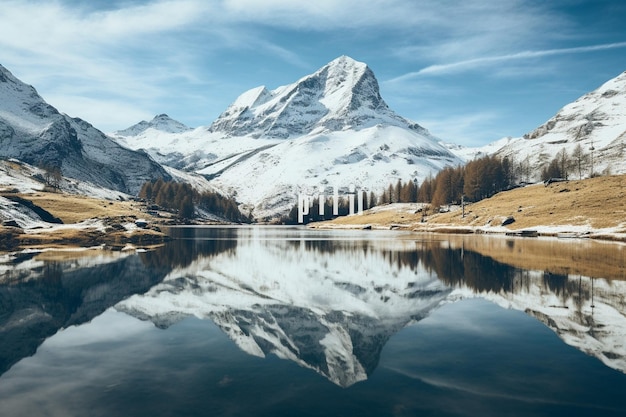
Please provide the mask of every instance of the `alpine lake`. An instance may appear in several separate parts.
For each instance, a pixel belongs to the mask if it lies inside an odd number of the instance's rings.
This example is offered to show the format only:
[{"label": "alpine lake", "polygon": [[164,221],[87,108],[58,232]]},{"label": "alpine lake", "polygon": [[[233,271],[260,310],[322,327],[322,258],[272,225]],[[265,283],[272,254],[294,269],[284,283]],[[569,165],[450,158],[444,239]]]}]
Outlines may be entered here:
[{"label": "alpine lake", "polygon": [[436,235],[391,231],[358,231],[256,226],[252,227],[181,227],[168,230],[174,240],[154,250],[136,252],[70,251],[23,252],[0,258],[0,416],[524,416],[626,416],[626,245],[580,239],[532,238],[474,235]]}]

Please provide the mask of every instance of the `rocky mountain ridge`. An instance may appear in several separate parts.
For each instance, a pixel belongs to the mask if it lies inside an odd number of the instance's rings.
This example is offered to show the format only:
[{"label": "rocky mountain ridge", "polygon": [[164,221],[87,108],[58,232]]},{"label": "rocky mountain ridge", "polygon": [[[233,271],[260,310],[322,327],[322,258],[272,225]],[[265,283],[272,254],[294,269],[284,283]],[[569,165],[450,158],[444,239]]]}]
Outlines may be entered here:
[{"label": "rocky mountain ridge", "polygon": [[455,153],[467,160],[477,156],[488,154],[504,157],[526,165],[533,174],[529,180],[538,180],[543,167],[550,163],[558,153],[564,150],[570,156],[579,145],[584,154],[583,163],[583,178],[599,174],[619,174],[626,173],[626,71],[594,90],[585,94],[573,102],[566,105],[547,121],[521,137],[513,138],[504,138],[480,148],[450,149]]},{"label": "rocky mountain ridge", "polygon": [[84,120],[67,116],[45,102],[33,87],[25,84],[12,75],[6,68],[0,65],[0,158],[15,158],[36,166],[48,165],[60,168],[64,176],[128,194],[136,194],[145,181],[161,177],[170,178],[169,174],[146,154],[125,148]]},{"label": "rocky mountain ridge", "polygon": [[158,114],[149,122],[144,120],[126,129],[114,132],[113,134],[119,136],[136,136],[150,129],[168,133],[182,133],[193,129],[180,122],[171,118],[166,114]]}]

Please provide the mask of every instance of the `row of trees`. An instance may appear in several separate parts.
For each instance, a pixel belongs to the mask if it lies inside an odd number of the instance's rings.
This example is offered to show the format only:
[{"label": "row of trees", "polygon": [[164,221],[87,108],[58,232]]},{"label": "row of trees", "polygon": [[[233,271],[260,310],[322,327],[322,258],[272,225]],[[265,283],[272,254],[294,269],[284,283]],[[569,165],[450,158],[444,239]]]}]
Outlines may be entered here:
[{"label": "row of trees", "polygon": [[416,202],[429,203],[435,206],[441,206],[446,204],[460,202],[463,195],[470,201],[477,201],[491,196],[500,191],[512,188],[517,180],[513,167],[508,158],[501,158],[490,156],[486,156],[469,162],[465,166],[449,167],[444,168],[434,177],[427,177],[420,186],[416,181],[408,181],[404,183],[399,179],[395,185],[391,184],[379,198],[370,198],[370,206],[381,204],[401,202]]},{"label": "row of trees", "polygon": [[[436,207],[452,203],[459,203],[463,195],[467,201],[478,201],[491,196],[499,192],[513,188],[521,181],[528,181],[534,175],[528,158],[516,164],[506,157],[502,158],[495,156],[486,156],[469,162],[465,166],[449,167],[444,168],[434,177],[427,177],[420,186],[416,181],[408,181],[404,184],[399,180],[395,184],[391,184],[378,198],[374,193],[370,193],[369,206],[399,202],[416,202],[429,203]],[[541,177],[543,181],[553,178],[569,179],[570,174],[575,174],[581,180],[591,165],[591,176],[596,175],[593,171],[593,157],[584,151],[579,143],[570,154],[564,148],[541,170]]]},{"label": "row of trees", "polygon": [[464,166],[448,167],[439,172],[432,182],[431,186],[432,192],[432,197],[430,201],[433,205],[437,206],[460,201],[463,195],[470,201],[478,201],[491,196],[501,191],[512,188],[516,182],[516,178],[513,167],[508,158],[501,158],[493,156],[486,156],[469,162]]},{"label": "row of trees", "polygon": [[418,194],[418,201],[438,206],[460,202],[463,195],[470,201],[478,201],[491,196],[498,192],[511,188],[515,182],[515,178],[512,165],[507,158],[500,158],[492,156],[487,156],[468,162],[465,166],[447,167],[442,170],[434,177],[427,178],[422,185]]},{"label": "row of trees", "polygon": [[402,203],[409,202],[416,202],[418,198],[419,189],[417,181],[407,181],[404,185],[400,179],[394,184],[389,184],[388,188],[378,197],[374,192],[370,192],[369,205],[372,206],[398,202]]},{"label": "row of trees", "polygon": [[202,209],[220,216],[228,220],[236,222],[249,222],[249,219],[239,211],[236,201],[230,198],[225,197],[218,193],[210,192],[199,193],[188,184],[160,179],[154,181],[149,181],[143,184],[138,196],[147,201],[174,212],[182,219],[190,219],[194,217],[196,208]]}]

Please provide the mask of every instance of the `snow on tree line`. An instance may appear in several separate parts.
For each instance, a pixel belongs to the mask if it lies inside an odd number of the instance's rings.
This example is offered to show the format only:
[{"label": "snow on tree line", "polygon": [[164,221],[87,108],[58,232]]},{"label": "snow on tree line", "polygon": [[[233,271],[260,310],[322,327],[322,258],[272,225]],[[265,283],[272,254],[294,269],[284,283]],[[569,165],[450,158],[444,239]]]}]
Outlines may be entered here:
[{"label": "snow on tree line", "polygon": [[[561,178],[567,180],[570,173],[577,174],[580,180],[588,172],[590,178],[599,174],[594,172],[593,163],[593,154],[585,153],[581,145],[579,143],[569,155],[564,148],[559,151],[550,163],[542,169],[541,176],[541,181],[546,181],[553,178]],[[607,168],[603,173],[608,175],[610,170]]]},{"label": "snow on tree line", "polygon": [[176,212],[181,219],[191,219],[195,217],[196,208],[202,209],[234,222],[247,222],[251,221],[239,211],[236,201],[232,199],[215,192],[206,192],[200,193],[187,183],[158,179],[158,180],[145,182],[139,193],[138,197],[155,204],[166,209]]}]

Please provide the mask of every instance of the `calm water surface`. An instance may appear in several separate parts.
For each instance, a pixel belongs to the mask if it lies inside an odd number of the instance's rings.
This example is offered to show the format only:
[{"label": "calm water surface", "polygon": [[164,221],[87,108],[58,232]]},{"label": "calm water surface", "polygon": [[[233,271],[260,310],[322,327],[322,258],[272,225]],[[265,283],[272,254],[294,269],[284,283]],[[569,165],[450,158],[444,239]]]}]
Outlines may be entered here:
[{"label": "calm water surface", "polygon": [[0,259],[0,416],[559,416],[626,416],[626,247],[579,240],[512,239],[501,237],[437,237],[373,231],[319,231],[296,228],[183,228],[171,230],[176,239],[162,248],[142,254],[102,253],[83,255],[56,253],[25,253]]}]

